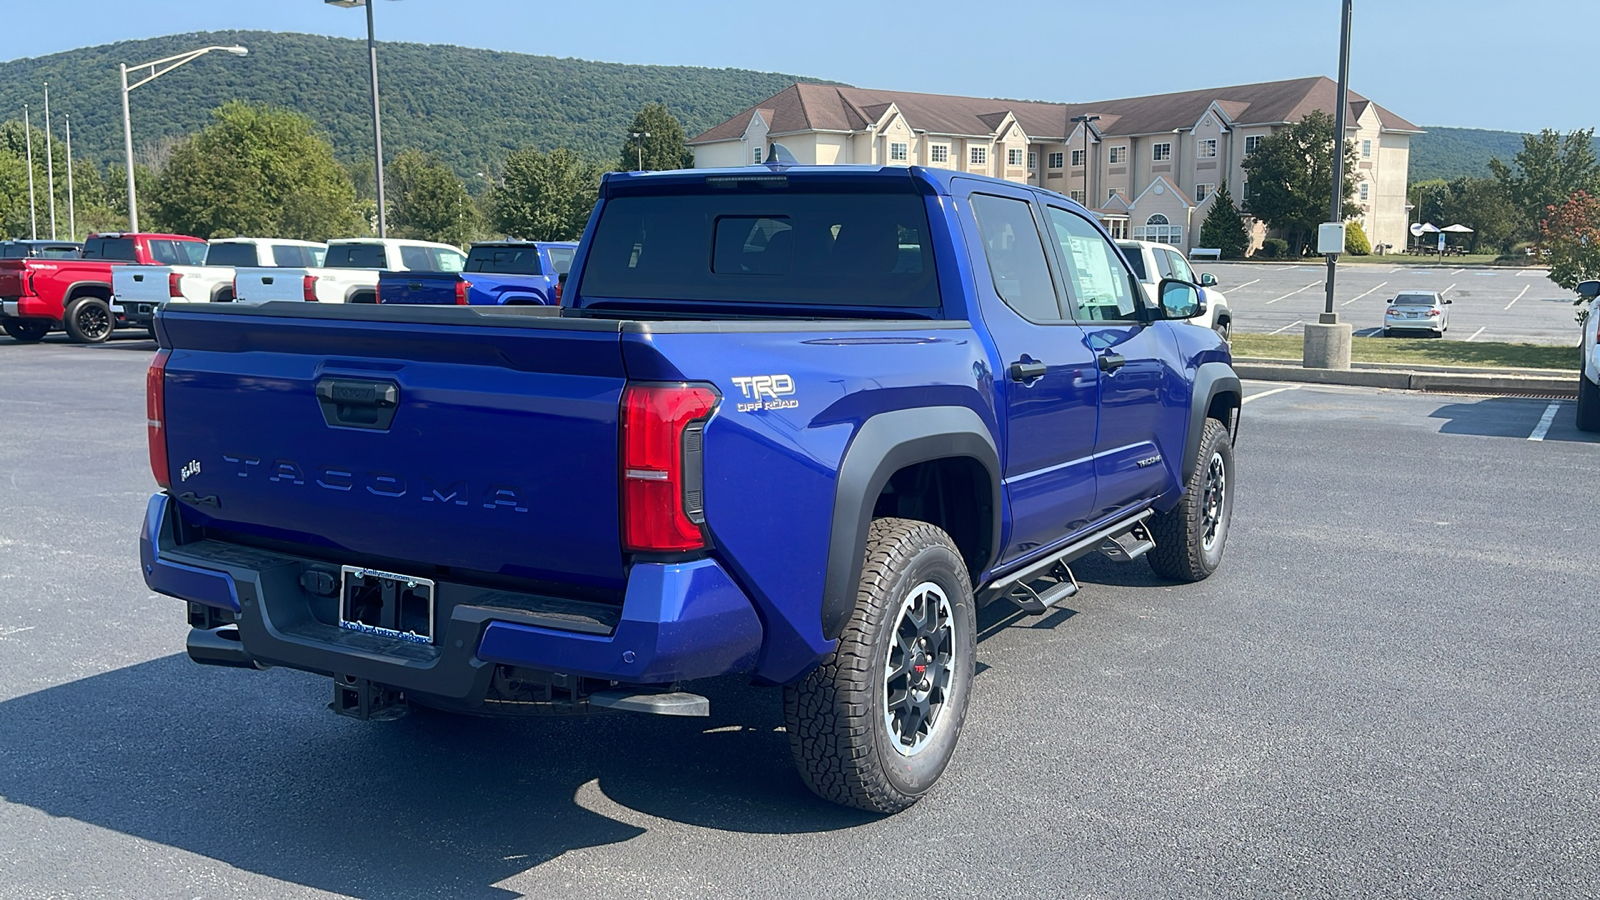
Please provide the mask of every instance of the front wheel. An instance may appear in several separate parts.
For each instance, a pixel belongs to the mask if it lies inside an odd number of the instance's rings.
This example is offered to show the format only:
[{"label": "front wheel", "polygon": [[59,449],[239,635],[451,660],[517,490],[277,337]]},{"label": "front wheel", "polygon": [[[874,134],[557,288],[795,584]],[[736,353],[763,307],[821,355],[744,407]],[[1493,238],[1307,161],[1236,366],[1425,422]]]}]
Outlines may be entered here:
[{"label": "front wheel", "polygon": [[911,806],[933,786],[952,758],[965,716],[975,664],[976,621],[972,588],[962,556],[944,531],[926,522],[884,517],[871,523],[856,605],[834,652],[800,682],[784,689],[785,718],[793,756],[803,780],[817,795],[836,803],[878,813],[895,813]]},{"label": "front wheel", "polygon": [[64,325],[70,339],[77,343],[101,343],[109,338],[115,325],[115,321],[109,305],[105,300],[95,297],[86,297],[73,302],[66,312]]},{"label": "front wheel", "polygon": [[1587,432],[1600,432],[1600,386],[1589,380],[1587,376],[1580,372],[1577,399],[1576,422],[1578,429]]},{"label": "front wheel", "polygon": [[1217,323],[1214,329],[1224,342],[1230,342],[1231,324],[1231,320],[1224,319]]},{"label": "front wheel", "polygon": [[21,343],[36,343],[40,341],[47,335],[51,328],[51,322],[32,319],[15,319],[5,321],[1,326],[6,334]]},{"label": "front wheel", "polygon": [[1157,546],[1146,555],[1153,570],[1163,577],[1184,582],[1196,582],[1207,578],[1220,564],[1231,520],[1234,484],[1234,455],[1227,429],[1219,420],[1207,418],[1205,422],[1196,455],[1194,468],[1186,482],[1184,495],[1176,507],[1151,519],[1151,531]]}]

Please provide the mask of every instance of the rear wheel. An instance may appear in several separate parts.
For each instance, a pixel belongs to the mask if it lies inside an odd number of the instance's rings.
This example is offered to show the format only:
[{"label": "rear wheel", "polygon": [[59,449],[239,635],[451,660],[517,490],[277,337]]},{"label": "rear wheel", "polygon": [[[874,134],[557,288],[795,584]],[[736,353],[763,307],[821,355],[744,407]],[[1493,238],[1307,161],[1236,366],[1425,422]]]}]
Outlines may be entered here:
[{"label": "rear wheel", "polygon": [[855,607],[833,653],[799,683],[785,687],[784,708],[791,749],[802,778],[815,794],[836,803],[878,813],[895,813],[912,805],[932,787],[951,759],[964,721],[975,663],[976,622],[972,589],[963,559],[946,532],[928,523],[885,517],[872,522]]},{"label": "rear wheel", "polygon": [[1587,432],[1600,432],[1600,386],[1590,380],[1580,371],[1576,412],[1577,426],[1580,430]]},{"label": "rear wheel", "polygon": [[1207,578],[1220,564],[1230,524],[1233,502],[1234,456],[1227,429],[1219,420],[1207,418],[1204,425],[1193,469],[1186,483],[1184,496],[1176,507],[1151,519],[1151,530],[1157,546],[1146,555],[1153,570],[1162,577],[1185,582],[1195,582]]},{"label": "rear wheel", "polygon": [[79,343],[100,343],[108,339],[114,328],[115,321],[108,303],[103,299],[96,297],[84,297],[73,302],[66,311],[64,327],[72,341]]},{"label": "rear wheel", "polygon": [[17,341],[23,343],[35,343],[43,339],[50,330],[51,322],[33,319],[22,319],[20,320],[7,320],[2,326],[5,333]]}]

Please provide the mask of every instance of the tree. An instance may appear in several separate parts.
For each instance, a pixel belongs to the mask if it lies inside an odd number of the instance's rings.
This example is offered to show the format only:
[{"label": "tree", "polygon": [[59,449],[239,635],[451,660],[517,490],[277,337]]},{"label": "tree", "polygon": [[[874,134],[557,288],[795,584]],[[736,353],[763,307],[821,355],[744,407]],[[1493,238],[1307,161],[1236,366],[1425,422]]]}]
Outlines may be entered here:
[{"label": "tree", "polygon": [[1355,256],[1368,256],[1371,252],[1371,243],[1359,221],[1351,221],[1347,223],[1345,246],[1345,253]]},{"label": "tree", "polygon": [[1200,238],[1201,246],[1219,249],[1221,258],[1228,259],[1243,258],[1249,246],[1249,235],[1241,215],[1233,201],[1226,181],[1224,179],[1211,201],[1212,205],[1202,225]]},{"label": "tree", "polygon": [[[1284,235],[1294,256],[1302,255],[1318,225],[1327,220],[1333,180],[1334,119],[1318,109],[1267,138],[1242,162],[1251,186],[1245,210]],[[1346,155],[1343,193],[1346,218],[1359,212],[1351,202],[1356,190],[1355,170],[1358,159],[1354,146],[1342,140]]]},{"label": "tree", "polygon": [[330,142],[315,133],[312,121],[304,115],[283,109],[234,101],[212,111],[213,123],[176,146],[148,192],[153,222],[167,229],[206,238],[242,235],[317,240],[349,236],[368,231],[356,214],[354,189],[346,172],[335,159]]},{"label": "tree", "polygon": [[1540,228],[1540,242],[1549,251],[1550,279],[1563,288],[1572,289],[1581,281],[1600,278],[1600,196],[1579,190],[1559,206],[1550,206]]},{"label": "tree", "polygon": [[498,231],[528,240],[574,240],[580,236],[597,200],[601,169],[579,158],[571,149],[559,148],[545,155],[532,147],[513,152],[506,160],[502,183],[492,191],[493,222]]},{"label": "tree", "polygon": [[1491,172],[1516,212],[1518,235],[1529,240],[1538,239],[1540,232],[1540,224],[1551,207],[1564,203],[1576,192],[1600,194],[1600,164],[1593,145],[1593,129],[1574,131],[1563,135],[1557,130],[1545,129],[1538,134],[1523,136],[1523,147],[1508,166],[1497,157],[1490,160]]},{"label": "tree", "polygon": [[[693,168],[693,154],[688,148],[686,134],[680,122],[660,103],[649,103],[644,106],[635,117],[629,130],[630,136],[623,142],[617,168],[621,171],[630,171],[639,168],[648,171]],[[649,138],[632,138],[633,133],[649,133]]]},{"label": "tree", "polygon": [[1503,253],[1511,251],[1517,232],[1517,210],[1500,184],[1496,179],[1463,177],[1451,180],[1440,215],[1440,225],[1460,223],[1473,227],[1474,233],[1467,237],[1470,252],[1479,252],[1480,248]]},{"label": "tree", "polygon": [[388,222],[392,236],[440,242],[464,246],[476,236],[478,225],[477,210],[461,179],[436,156],[412,148],[397,155],[386,168],[386,185],[389,210]]}]

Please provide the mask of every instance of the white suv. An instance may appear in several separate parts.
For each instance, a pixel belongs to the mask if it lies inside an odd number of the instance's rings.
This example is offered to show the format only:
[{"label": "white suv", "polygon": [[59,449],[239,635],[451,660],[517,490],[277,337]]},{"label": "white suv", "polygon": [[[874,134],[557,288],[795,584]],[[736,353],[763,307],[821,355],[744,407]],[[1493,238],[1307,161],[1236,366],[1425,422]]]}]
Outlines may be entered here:
[{"label": "white suv", "polygon": [[1600,293],[1600,281],[1591,280],[1580,283],[1577,288],[1578,293],[1590,301],[1588,315],[1583,325],[1582,354],[1577,403],[1577,428],[1587,432],[1600,432],[1600,310],[1594,300]]},{"label": "white suv", "polygon": [[1192,324],[1213,329],[1226,340],[1230,337],[1232,318],[1225,296],[1215,288],[1218,280],[1208,273],[1196,277],[1180,249],[1168,244],[1145,241],[1121,240],[1116,243],[1138,278],[1149,304],[1160,305],[1156,293],[1161,279],[1173,279],[1190,283],[1199,287],[1206,306],[1205,313],[1187,321]]}]

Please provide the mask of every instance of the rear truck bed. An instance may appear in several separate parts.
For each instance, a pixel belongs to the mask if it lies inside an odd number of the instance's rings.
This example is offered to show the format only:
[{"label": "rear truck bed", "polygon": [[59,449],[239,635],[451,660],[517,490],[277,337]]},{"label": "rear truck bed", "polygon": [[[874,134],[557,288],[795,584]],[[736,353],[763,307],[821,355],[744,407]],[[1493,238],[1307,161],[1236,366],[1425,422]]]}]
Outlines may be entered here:
[{"label": "rear truck bed", "polygon": [[[196,661],[242,666],[283,666],[336,676],[336,702],[363,715],[401,694],[434,705],[498,711],[573,711],[594,704],[673,704],[672,686],[701,677],[742,673],[770,683],[791,682],[831,648],[821,608],[830,553],[838,462],[861,417],[912,395],[961,407],[981,425],[982,407],[976,389],[918,387],[970,376],[981,352],[965,322],[646,322],[561,317],[555,308],[271,304],[165,307],[156,323],[163,343],[151,376],[152,465],[165,491],[151,499],[140,540],[144,574],[151,589],[189,601]],[[726,357],[732,344],[786,376],[757,385]],[[879,384],[870,398],[839,381]],[[362,613],[362,589],[377,612]]]}]

